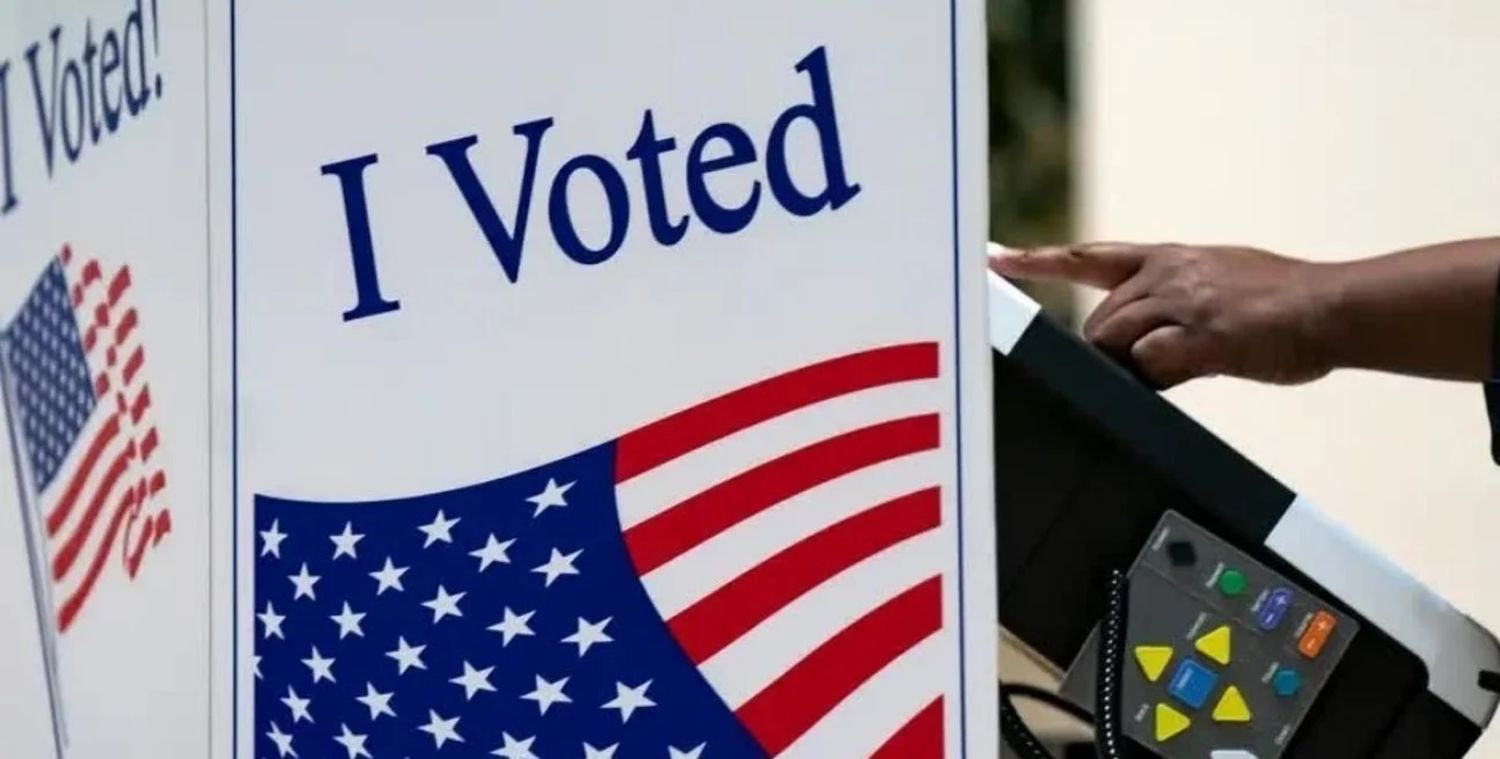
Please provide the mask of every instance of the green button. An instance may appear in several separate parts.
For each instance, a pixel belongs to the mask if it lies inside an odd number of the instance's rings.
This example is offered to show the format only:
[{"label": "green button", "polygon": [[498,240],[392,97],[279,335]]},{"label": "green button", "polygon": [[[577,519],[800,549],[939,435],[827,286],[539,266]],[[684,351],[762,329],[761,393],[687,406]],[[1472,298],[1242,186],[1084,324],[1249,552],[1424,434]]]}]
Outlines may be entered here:
[{"label": "green button", "polygon": [[1247,581],[1245,577],[1240,571],[1233,569],[1225,569],[1218,580],[1218,589],[1226,596],[1235,597],[1243,594],[1247,587]]}]

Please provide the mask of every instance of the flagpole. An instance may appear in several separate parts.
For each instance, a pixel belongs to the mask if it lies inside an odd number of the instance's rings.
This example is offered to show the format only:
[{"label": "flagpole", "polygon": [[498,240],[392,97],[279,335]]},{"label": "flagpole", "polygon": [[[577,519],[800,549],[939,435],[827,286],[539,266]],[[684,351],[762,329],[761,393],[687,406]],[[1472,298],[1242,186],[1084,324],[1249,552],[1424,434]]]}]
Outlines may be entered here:
[{"label": "flagpole", "polygon": [[20,408],[14,404],[11,369],[8,358],[9,337],[0,329],[0,400],[6,410],[7,426],[28,554],[39,635],[42,647],[56,759],[64,759],[67,737],[57,663],[55,617],[43,573],[47,561],[38,546],[37,521],[34,517],[29,486],[29,471],[24,465],[16,427]]}]

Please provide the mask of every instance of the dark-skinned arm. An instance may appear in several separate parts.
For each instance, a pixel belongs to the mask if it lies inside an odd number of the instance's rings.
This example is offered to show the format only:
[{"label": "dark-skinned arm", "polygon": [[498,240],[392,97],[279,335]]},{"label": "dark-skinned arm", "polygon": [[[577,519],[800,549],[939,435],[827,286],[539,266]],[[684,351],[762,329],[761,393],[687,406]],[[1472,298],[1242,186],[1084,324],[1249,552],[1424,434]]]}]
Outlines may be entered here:
[{"label": "dark-skinned arm", "polygon": [[1071,281],[1109,291],[1084,324],[1084,335],[1105,350],[1130,361],[1158,387],[1169,387],[1198,377],[1224,375],[1283,384],[1306,382],[1345,367],[1453,380],[1487,381],[1493,378],[1497,283],[1500,279],[1500,237],[1444,243],[1353,261],[1331,263],[1313,262],[1245,247],[1098,243],[1011,251],[991,256],[991,267],[1006,277]]}]

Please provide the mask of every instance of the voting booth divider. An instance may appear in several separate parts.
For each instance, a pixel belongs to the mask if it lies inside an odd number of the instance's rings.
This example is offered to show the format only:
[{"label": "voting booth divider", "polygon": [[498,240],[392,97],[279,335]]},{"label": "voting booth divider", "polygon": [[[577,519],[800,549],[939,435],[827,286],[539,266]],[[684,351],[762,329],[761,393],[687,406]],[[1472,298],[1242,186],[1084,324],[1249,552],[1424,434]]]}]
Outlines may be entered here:
[{"label": "voting booth divider", "polygon": [[212,644],[210,382],[210,257],[206,110],[205,5],[128,1],[66,3],[9,2],[0,11],[0,449],[0,728],[4,757],[204,756],[208,745]]},{"label": "voting booth divider", "polygon": [[997,621],[1060,677],[1055,701],[1097,722],[1097,755],[1210,759],[1460,757],[1493,716],[1494,638],[1351,538],[986,271],[985,6],[976,0],[726,4],[698,7],[660,0],[559,4],[82,1],[10,3],[0,14],[0,633],[0,755],[65,759],[478,756],[615,759],[995,757],[1040,755],[998,686]]},{"label": "voting booth divider", "polygon": [[445,8],[398,4],[87,1],[9,4],[0,23],[0,386],[5,390],[0,646],[13,653],[0,684],[8,755],[31,757],[503,757],[995,756],[994,533],[984,279],[984,8],[975,0],[895,4],[876,14],[853,2],[692,8],[660,0],[557,6],[466,2]]}]

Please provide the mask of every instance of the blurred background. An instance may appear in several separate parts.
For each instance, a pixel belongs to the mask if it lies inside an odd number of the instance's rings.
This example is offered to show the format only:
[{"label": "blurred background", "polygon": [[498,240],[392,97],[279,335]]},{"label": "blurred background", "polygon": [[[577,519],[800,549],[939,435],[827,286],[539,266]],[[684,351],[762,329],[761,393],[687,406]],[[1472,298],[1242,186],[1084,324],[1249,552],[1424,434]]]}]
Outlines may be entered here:
[{"label": "blurred background", "polygon": [[[1440,240],[1500,234],[1500,4],[1490,0],[1351,0],[1185,3],[1168,0],[990,0],[992,239],[1014,245],[1060,240],[1117,239],[1146,242],[1239,243],[1315,259],[1361,257]],[[1500,631],[1500,471],[1491,461],[1482,394],[1475,386],[1346,372],[1302,388],[1267,388],[1232,380],[1203,381],[1175,390],[1168,398],[1490,629]],[[1074,325],[1097,299],[1093,293],[1032,288],[1051,314]],[[1490,735],[1470,756],[1500,759],[1500,735]]]}]

